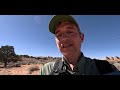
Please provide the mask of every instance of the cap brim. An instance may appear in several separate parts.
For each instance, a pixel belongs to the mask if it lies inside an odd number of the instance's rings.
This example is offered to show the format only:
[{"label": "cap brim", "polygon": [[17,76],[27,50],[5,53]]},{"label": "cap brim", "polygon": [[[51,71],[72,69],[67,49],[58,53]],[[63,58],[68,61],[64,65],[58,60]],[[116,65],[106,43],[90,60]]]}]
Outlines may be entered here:
[{"label": "cap brim", "polygon": [[55,30],[58,23],[64,20],[73,22],[75,25],[78,25],[74,18],[72,16],[68,15],[57,15],[53,16],[53,17],[49,23],[49,31],[54,34],[55,34]]}]

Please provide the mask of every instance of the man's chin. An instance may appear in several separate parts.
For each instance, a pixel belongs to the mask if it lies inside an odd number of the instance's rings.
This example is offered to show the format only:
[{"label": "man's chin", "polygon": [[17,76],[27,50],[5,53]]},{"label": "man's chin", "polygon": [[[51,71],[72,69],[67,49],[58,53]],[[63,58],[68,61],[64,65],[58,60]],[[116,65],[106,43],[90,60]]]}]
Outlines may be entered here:
[{"label": "man's chin", "polygon": [[69,51],[65,52],[65,51],[61,53],[65,56],[73,55],[73,52],[67,52]]}]

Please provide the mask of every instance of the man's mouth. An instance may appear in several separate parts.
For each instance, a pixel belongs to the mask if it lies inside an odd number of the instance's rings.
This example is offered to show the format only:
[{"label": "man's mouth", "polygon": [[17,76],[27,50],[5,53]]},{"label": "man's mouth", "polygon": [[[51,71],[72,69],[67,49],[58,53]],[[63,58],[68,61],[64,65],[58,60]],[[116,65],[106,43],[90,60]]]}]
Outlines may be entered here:
[{"label": "man's mouth", "polygon": [[72,44],[68,45],[61,44],[61,47],[64,48],[68,48],[72,46]]}]

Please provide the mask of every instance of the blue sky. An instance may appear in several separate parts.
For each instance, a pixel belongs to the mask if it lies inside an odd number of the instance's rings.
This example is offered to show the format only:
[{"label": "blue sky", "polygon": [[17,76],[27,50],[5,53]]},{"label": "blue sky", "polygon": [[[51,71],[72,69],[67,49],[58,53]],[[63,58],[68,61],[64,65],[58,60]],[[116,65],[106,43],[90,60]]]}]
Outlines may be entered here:
[{"label": "blue sky", "polygon": [[[16,54],[24,54],[34,56],[44,56],[61,57],[62,55],[57,48],[56,45],[55,39],[53,34],[50,33],[48,29],[48,24],[50,20],[53,15],[0,15],[0,46],[1,46],[7,45],[14,46]],[[82,45],[82,52],[83,52],[85,56],[93,58],[104,58],[107,56],[120,56],[120,15],[73,15],[73,16],[77,21],[80,26],[81,30],[85,35],[85,40],[83,44]]]}]

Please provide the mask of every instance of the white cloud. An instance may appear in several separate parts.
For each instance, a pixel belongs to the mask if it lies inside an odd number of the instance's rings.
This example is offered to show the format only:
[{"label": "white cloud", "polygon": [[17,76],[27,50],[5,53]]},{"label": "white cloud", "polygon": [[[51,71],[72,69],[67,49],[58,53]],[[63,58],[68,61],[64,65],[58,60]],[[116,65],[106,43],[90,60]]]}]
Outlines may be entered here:
[{"label": "white cloud", "polygon": [[36,16],[37,15],[33,16],[33,18],[36,23],[40,25],[42,24],[42,17],[38,16],[40,15]]}]

